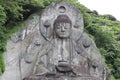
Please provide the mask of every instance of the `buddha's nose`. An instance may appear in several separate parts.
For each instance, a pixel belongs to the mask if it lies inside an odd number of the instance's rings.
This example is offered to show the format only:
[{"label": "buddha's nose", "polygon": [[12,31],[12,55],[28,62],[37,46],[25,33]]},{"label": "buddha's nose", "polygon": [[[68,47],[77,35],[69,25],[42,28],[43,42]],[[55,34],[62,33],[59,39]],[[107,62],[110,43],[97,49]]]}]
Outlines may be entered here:
[{"label": "buddha's nose", "polygon": [[61,32],[64,32],[65,30],[64,26],[62,27],[61,28]]}]

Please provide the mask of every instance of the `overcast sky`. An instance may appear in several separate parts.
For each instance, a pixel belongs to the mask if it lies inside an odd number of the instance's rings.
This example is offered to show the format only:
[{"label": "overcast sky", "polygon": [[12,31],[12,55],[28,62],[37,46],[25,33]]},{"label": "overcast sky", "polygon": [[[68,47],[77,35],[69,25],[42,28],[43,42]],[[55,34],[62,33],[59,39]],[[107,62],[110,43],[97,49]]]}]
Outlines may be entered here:
[{"label": "overcast sky", "polygon": [[84,5],[91,10],[94,10],[98,11],[99,14],[110,14],[116,17],[118,21],[119,20],[120,22],[120,0],[78,0],[80,3]]}]

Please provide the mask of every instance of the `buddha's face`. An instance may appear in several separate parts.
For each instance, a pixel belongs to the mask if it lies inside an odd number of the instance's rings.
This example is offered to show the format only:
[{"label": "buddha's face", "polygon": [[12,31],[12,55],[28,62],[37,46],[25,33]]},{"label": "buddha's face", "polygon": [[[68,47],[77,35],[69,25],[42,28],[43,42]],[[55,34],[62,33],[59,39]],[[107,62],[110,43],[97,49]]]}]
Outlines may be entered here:
[{"label": "buddha's face", "polygon": [[55,27],[55,31],[56,35],[60,38],[68,38],[70,36],[71,32],[71,27],[70,23],[60,22],[61,23],[57,23],[54,27]]}]

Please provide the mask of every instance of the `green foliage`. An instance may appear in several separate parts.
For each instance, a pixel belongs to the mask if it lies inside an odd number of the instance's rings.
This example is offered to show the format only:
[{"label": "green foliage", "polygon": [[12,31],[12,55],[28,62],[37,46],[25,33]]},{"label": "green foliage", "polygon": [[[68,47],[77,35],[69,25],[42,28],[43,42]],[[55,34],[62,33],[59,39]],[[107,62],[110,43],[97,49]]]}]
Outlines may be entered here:
[{"label": "green foliage", "polygon": [[2,26],[6,21],[6,14],[3,7],[0,5],[0,26]]},{"label": "green foliage", "polygon": [[96,44],[100,51],[102,55],[103,61],[105,62],[106,66],[108,66],[110,68],[112,75],[111,80],[115,80],[117,79],[119,80],[120,78],[120,64],[119,66],[120,62],[120,23],[119,21],[111,20],[110,17],[112,16],[113,19],[113,16],[111,15],[101,15],[96,14],[92,11],[91,11],[82,5],[78,3],[76,3],[75,6],[77,6],[77,7],[83,14],[84,19],[85,31],[91,35]]},{"label": "green foliage", "polygon": [[2,71],[2,74],[5,70],[5,65],[3,57],[3,53],[0,52],[0,74]]},{"label": "green foliage", "polygon": [[112,74],[115,78],[116,79],[120,79],[120,64],[119,66],[120,60],[120,41],[119,41],[115,38],[119,37],[117,36],[120,35],[120,22],[118,21],[113,21],[106,18],[106,19],[103,17],[99,16],[95,16],[91,14],[87,14],[91,17],[90,18],[92,17],[89,22],[88,21],[86,26],[85,24],[85,30],[86,28],[87,32],[93,36],[94,36],[94,40],[98,48],[99,48],[103,58],[105,58],[102,60],[104,60],[106,64],[110,69]]},{"label": "green foliage", "polygon": [[12,0],[8,1],[9,0],[4,0],[3,2],[2,0],[0,5],[3,6],[4,10],[5,8],[5,12],[7,16],[7,20],[9,21],[13,21],[17,20],[22,16],[20,12],[21,11],[22,11],[21,5],[20,7],[17,2]]},{"label": "green foliage", "polygon": [[6,18],[6,15],[4,11],[4,9],[0,4],[0,13],[1,11],[0,16],[0,73],[3,72],[4,72],[5,68],[3,56],[3,55],[2,51],[3,52],[6,50],[5,45],[6,45],[4,31],[3,24],[5,24],[7,16]]}]

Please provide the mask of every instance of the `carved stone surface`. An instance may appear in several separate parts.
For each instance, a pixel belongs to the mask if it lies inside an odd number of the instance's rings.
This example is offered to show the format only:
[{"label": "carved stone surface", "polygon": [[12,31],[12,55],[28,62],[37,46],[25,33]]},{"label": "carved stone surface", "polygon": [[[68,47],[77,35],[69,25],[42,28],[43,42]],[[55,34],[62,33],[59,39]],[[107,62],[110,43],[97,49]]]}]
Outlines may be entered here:
[{"label": "carved stone surface", "polygon": [[92,76],[93,78],[96,77],[98,79],[103,80],[102,75],[103,77],[103,68],[104,70],[103,64],[100,57],[100,54],[92,40],[89,37],[83,30],[84,26],[83,19],[81,12],[78,10],[72,5],[68,3],[60,2],[61,3],[52,4],[45,9],[41,16],[40,23],[41,24],[40,27],[41,33],[43,37],[47,40],[42,44],[43,46],[43,48],[39,54],[36,65],[34,70],[35,70],[34,74],[38,74],[40,75],[48,73],[62,74],[65,76],[83,76],[81,77],[88,76]]},{"label": "carved stone surface", "polygon": [[83,17],[80,11],[77,9],[72,5],[68,3],[62,2],[58,3],[57,3],[49,5],[44,11],[41,15],[37,14],[33,15],[33,18],[27,21],[26,26],[26,28],[18,32],[16,32],[8,42],[7,48],[7,52],[5,54],[6,65],[6,70],[2,77],[2,80],[54,80],[106,80],[107,76],[105,76],[109,73],[105,73],[104,66],[101,59],[100,53],[95,44],[83,30],[84,28]]},{"label": "carved stone surface", "polygon": [[35,76],[31,76],[28,78],[22,79],[25,80],[98,80],[100,79],[89,76],[79,77],[80,76],[75,77],[63,76],[49,76],[49,77],[37,75]]}]

